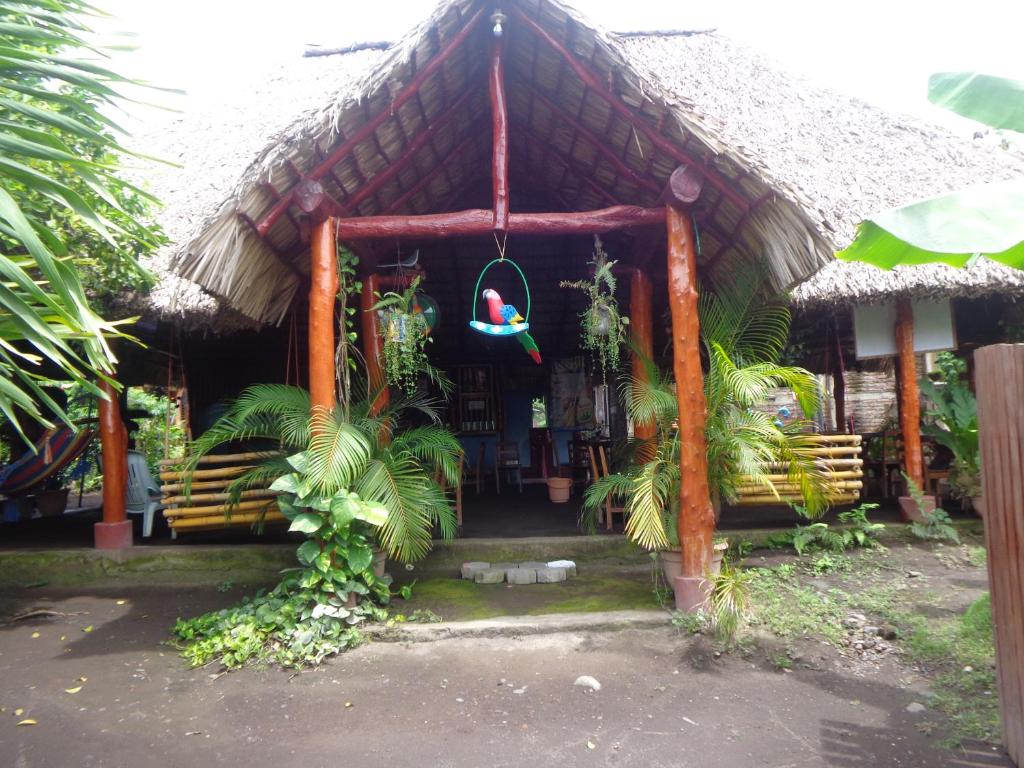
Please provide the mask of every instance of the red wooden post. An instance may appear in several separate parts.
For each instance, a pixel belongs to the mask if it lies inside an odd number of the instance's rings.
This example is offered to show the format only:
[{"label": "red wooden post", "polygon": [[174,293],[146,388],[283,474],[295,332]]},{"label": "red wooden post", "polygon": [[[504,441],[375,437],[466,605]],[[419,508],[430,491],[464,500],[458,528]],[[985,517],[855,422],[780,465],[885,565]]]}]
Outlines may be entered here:
[{"label": "red wooden post", "polygon": [[489,84],[493,131],[492,146],[493,231],[500,233],[507,233],[509,222],[509,182],[508,123],[507,104],[504,84],[503,39],[499,34],[493,38],[489,77]]},{"label": "red wooden post", "polygon": [[1019,394],[1024,390],[1024,345],[999,344],[975,351],[976,379],[986,546],[995,633],[998,692],[1003,728],[1003,744],[1015,764],[1024,764],[1024,472],[1021,458],[1024,454],[1024,408]]},{"label": "red wooden post", "polygon": [[99,386],[107,397],[99,400],[98,413],[103,465],[103,493],[102,522],[94,523],[94,540],[96,549],[119,549],[131,546],[133,542],[131,521],[127,519],[126,508],[127,468],[127,433],[122,418],[117,392],[111,382],[103,381]]},{"label": "red wooden post", "polygon": [[311,241],[311,282],[309,298],[309,377],[311,405],[333,411],[336,403],[335,338],[335,324],[334,309],[338,289],[337,254],[334,218],[327,218],[314,225]]},{"label": "red wooden post", "polygon": [[376,294],[381,290],[380,277],[375,274],[370,274],[363,281],[363,288],[361,296],[361,322],[363,353],[366,363],[370,392],[381,390],[372,405],[371,412],[377,414],[387,407],[390,401],[390,395],[383,366],[383,338],[377,313],[373,308],[378,300]]},{"label": "red wooden post", "polygon": [[666,208],[668,237],[668,291],[672,325],[674,367],[679,413],[680,462],[681,475],[678,532],[682,553],[682,575],[675,579],[674,589],[676,609],[692,611],[702,606],[706,599],[705,574],[710,566],[715,519],[707,479],[707,463],[705,433],[706,406],[701,363],[695,240],[688,212],[679,210],[668,204]]},{"label": "red wooden post", "polygon": [[914,325],[912,305],[910,299],[905,297],[899,299],[896,306],[897,314],[895,333],[898,356],[898,366],[900,389],[899,414],[903,442],[904,460],[904,471],[918,487],[925,491],[923,473],[923,462],[920,431],[920,400],[914,350]]},{"label": "red wooden post", "polygon": [[[648,380],[647,369],[641,359],[640,354],[648,361],[653,361],[653,340],[652,285],[646,273],[635,267],[631,272],[630,281],[630,324],[632,340],[637,350],[632,355],[632,375],[635,380],[644,382]],[[633,425],[635,440],[652,440],[656,435],[656,424],[647,422],[640,422]]]}]

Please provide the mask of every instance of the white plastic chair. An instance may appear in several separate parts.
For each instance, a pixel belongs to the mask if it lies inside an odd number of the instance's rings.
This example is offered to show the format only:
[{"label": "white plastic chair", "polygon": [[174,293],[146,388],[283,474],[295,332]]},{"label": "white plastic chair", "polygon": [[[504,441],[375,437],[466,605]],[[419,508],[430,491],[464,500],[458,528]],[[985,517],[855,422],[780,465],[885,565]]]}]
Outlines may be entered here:
[{"label": "white plastic chair", "polygon": [[126,512],[130,514],[143,514],[143,537],[150,537],[152,533],[154,514],[165,507],[160,502],[161,492],[152,477],[144,454],[130,449],[127,453],[128,465],[128,480],[126,490]]}]

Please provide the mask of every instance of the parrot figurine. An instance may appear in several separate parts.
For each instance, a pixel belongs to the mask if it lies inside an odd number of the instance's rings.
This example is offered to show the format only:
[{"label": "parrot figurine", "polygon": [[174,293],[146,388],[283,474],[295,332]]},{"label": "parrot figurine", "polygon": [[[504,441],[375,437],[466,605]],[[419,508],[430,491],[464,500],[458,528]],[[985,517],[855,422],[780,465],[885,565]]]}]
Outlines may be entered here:
[{"label": "parrot figurine", "polygon": [[[495,325],[517,325],[524,322],[524,318],[519,313],[513,305],[505,304],[498,293],[492,289],[485,289],[482,294],[487,303],[490,322]],[[537,364],[541,364],[541,357],[538,346],[528,332],[523,332],[515,335],[517,339],[529,355]]]}]

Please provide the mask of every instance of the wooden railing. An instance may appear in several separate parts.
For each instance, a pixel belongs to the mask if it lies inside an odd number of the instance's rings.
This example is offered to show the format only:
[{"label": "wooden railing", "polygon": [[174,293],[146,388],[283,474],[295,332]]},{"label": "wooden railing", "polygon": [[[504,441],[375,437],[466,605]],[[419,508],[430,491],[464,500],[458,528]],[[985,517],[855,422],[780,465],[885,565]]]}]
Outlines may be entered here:
[{"label": "wooden railing", "polygon": [[[231,482],[262,460],[275,454],[265,452],[249,452],[234,454],[204,456],[199,461],[195,470],[190,473],[181,469],[182,460],[178,459],[160,461],[161,501],[166,507],[163,512],[173,532],[205,530],[253,524],[259,522],[277,522],[286,520],[276,505],[277,492],[266,489],[244,490],[237,505],[229,506],[227,488]],[[186,480],[191,475],[190,491],[186,495]]]},{"label": "wooden railing", "polygon": [[[860,435],[849,435],[845,434],[808,436],[816,446],[809,450],[819,468],[827,473],[827,487],[826,496],[831,504],[844,504],[856,502],[860,497],[863,486],[862,440]],[[778,474],[768,474],[769,478],[779,495],[777,497],[768,486],[751,481],[739,483],[737,505],[748,506],[799,503],[803,501],[799,485],[791,480],[780,465]]]}]

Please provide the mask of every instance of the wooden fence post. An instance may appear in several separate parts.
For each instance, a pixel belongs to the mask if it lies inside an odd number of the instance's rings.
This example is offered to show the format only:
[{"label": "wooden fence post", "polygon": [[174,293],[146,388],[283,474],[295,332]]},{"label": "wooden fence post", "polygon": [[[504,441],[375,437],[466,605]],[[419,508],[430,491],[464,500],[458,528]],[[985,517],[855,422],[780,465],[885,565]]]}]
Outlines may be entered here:
[{"label": "wooden fence post", "polygon": [[335,320],[334,311],[339,282],[334,218],[327,218],[314,225],[311,242],[311,281],[309,301],[309,364],[310,397],[313,408],[333,410],[336,404],[335,335]]},{"label": "wooden fence post", "polygon": [[999,697],[1003,728],[1003,742],[1012,760],[1019,765],[1024,761],[1024,402],[1020,399],[1024,388],[1024,345],[999,344],[982,348],[975,353],[977,395],[986,545],[996,644]]},{"label": "wooden fence post", "polygon": [[[631,356],[633,380],[647,381],[647,370],[641,355],[649,362],[653,360],[653,331],[652,286],[650,279],[642,269],[634,268],[630,274],[630,321],[631,337],[636,350]],[[635,440],[653,440],[656,435],[656,424],[652,423],[637,423],[633,425]],[[650,450],[643,449],[649,458],[653,458],[653,445]]]}]

